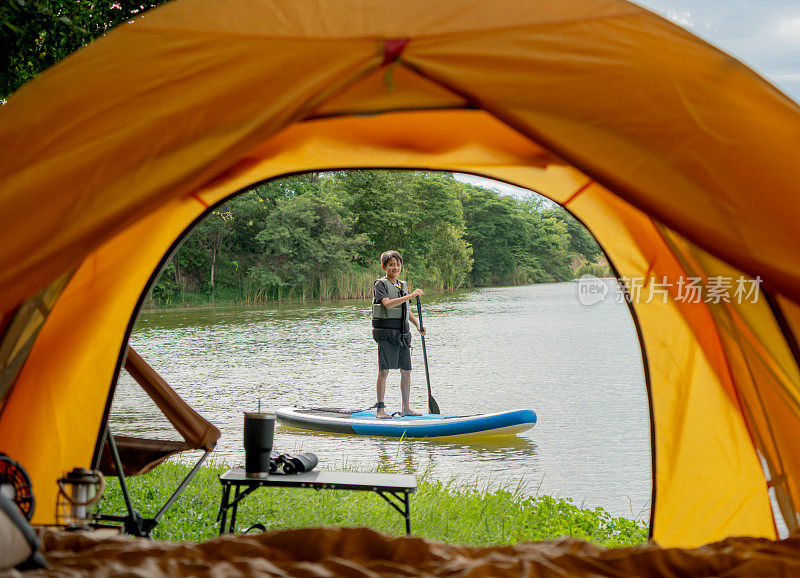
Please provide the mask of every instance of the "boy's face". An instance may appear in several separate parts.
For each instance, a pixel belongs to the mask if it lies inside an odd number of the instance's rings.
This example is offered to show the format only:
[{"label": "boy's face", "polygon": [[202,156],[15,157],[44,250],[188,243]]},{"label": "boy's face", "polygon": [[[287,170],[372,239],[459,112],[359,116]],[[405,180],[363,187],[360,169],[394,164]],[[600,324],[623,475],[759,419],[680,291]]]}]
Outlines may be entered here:
[{"label": "boy's face", "polygon": [[395,278],[399,276],[402,270],[402,263],[396,258],[392,256],[386,263],[383,267],[389,277]]}]

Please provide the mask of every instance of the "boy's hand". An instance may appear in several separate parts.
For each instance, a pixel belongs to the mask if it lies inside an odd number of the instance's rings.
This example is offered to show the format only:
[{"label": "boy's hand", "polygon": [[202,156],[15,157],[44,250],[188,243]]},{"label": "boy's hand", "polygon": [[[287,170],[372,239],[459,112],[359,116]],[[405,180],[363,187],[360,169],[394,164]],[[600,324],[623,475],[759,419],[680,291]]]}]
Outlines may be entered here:
[{"label": "boy's hand", "polygon": [[411,296],[414,297],[422,296],[423,294],[423,290],[419,288],[417,288],[412,292]]},{"label": "boy's hand", "polygon": [[419,333],[423,336],[427,335],[426,334],[427,328],[421,328],[421,330],[418,326]]}]

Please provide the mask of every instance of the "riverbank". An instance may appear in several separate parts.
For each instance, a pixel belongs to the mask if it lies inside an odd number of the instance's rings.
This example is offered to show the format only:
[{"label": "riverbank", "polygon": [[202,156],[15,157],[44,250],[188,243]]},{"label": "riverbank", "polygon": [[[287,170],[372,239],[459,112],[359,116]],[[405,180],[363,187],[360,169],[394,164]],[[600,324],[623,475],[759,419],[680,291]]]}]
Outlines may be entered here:
[{"label": "riverbank", "polygon": [[[434,480],[424,474],[418,475],[419,489],[411,498],[412,528],[416,536],[456,544],[487,546],[554,539],[563,536],[575,537],[607,547],[625,546],[646,542],[648,530],[644,523],[624,518],[615,518],[601,508],[589,509],[581,508],[569,501],[546,496],[528,497],[512,486],[487,492],[479,483],[455,485]],[[237,521],[241,530],[260,522],[270,530],[317,526],[369,527],[393,535],[405,533],[402,518],[371,492],[296,490],[272,488],[257,491],[240,504]],[[218,532],[217,513],[221,496],[221,487],[217,477],[229,467],[213,465],[201,469],[155,530],[153,538],[170,541],[202,541],[215,537]],[[150,473],[128,479],[136,508],[148,515],[156,511],[166,500],[189,470],[187,465],[166,462]],[[99,508],[104,512],[123,513],[124,505],[117,480],[110,478]]]},{"label": "riverbank", "polygon": [[[351,273],[325,286],[325,290],[260,293],[255,294],[245,289],[223,288],[210,292],[208,290],[182,291],[156,299],[152,291],[145,298],[141,311],[145,313],[216,307],[240,307],[261,306],[288,303],[298,303],[342,301],[371,299],[374,280],[382,276],[382,272],[378,270],[357,275]],[[456,289],[447,289],[427,286],[423,280],[421,284],[428,295],[445,295],[460,291],[486,289],[493,289],[536,284],[538,283],[523,278],[519,283],[503,283],[475,286],[467,284]],[[584,275],[592,275],[599,278],[614,278],[613,273],[607,264],[590,263],[573,270],[574,280]],[[409,277],[408,282],[411,287],[417,287],[417,281]],[[539,283],[549,283],[553,281],[542,281]]]},{"label": "riverbank", "polygon": [[[362,282],[346,291],[341,290],[315,295],[299,291],[295,292],[267,294],[253,296],[245,292],[227,288],[212,294],[207,291],[185,291],[164,300],[155,300],[151,291],[144,301],[141,309],[141,313],[155,313],[193,309],[247,307],[259,307],[290,304],[303,304],[357,301],[366,301],[372,299],[372,288],[374,281],[383,274],[375,273],[364,277]],[[425,288],[427,296],[444,296],[461,291],[479,289],[489,287],[463,287],[456,289],[433,289]],[[408,283],[416,287],[410,279]]]}]

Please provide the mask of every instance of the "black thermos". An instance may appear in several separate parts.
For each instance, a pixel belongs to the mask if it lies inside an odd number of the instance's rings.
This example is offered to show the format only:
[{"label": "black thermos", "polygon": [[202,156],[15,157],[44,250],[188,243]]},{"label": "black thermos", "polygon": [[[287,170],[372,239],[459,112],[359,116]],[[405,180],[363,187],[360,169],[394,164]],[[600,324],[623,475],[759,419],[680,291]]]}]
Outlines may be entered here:
[{"label": "black thermos", "polygon": [[247,474],[268,474],[270,470],[270,455],[273,445],[275,414],[265,413],[246,413],[244,415],[244,433],[245,469]]}]

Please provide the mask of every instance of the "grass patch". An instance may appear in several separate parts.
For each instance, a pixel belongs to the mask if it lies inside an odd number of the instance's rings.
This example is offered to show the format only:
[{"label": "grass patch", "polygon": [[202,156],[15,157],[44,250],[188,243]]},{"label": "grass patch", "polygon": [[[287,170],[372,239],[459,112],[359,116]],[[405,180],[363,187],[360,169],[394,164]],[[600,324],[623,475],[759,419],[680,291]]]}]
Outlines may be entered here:
[{"label": "grass patch", "polygon": [[[637,544],[647,541],[647,527],[644,523],[624,518],[615,518],[601,508],[587,509],[576,506],[572,501],[545,496],[525,497],[517,487],[488,491],[477,483],[466,486],[432,480],[425,474],[418,476],[419,488],[410,501],[413,535],[450,543],[480,546],[502,545],[525,541],[538,541],[571,536],[609,547]],[[378,496],[371,492],[274,488],[262,488],[240,502],[237,523],[240,530],[259,522],[271,530],[318,526],[369,527],[389,534],[400,535],[404,533],[404,519]],[[229,466],[209,466],[201,469],[152,534],[154,538],[171,541],[203,541],[217,536],[219,526],[216,517],[221,498],[221,487],[218,478]],[[187,465],[167,462],[145,475],[128,479],[135,507],[146,515],[151,515],[158,510],[189,470]],[[124,504],[117,480],[109,477],[106,490],[98,508],[105,513],[125,513]]]}]

